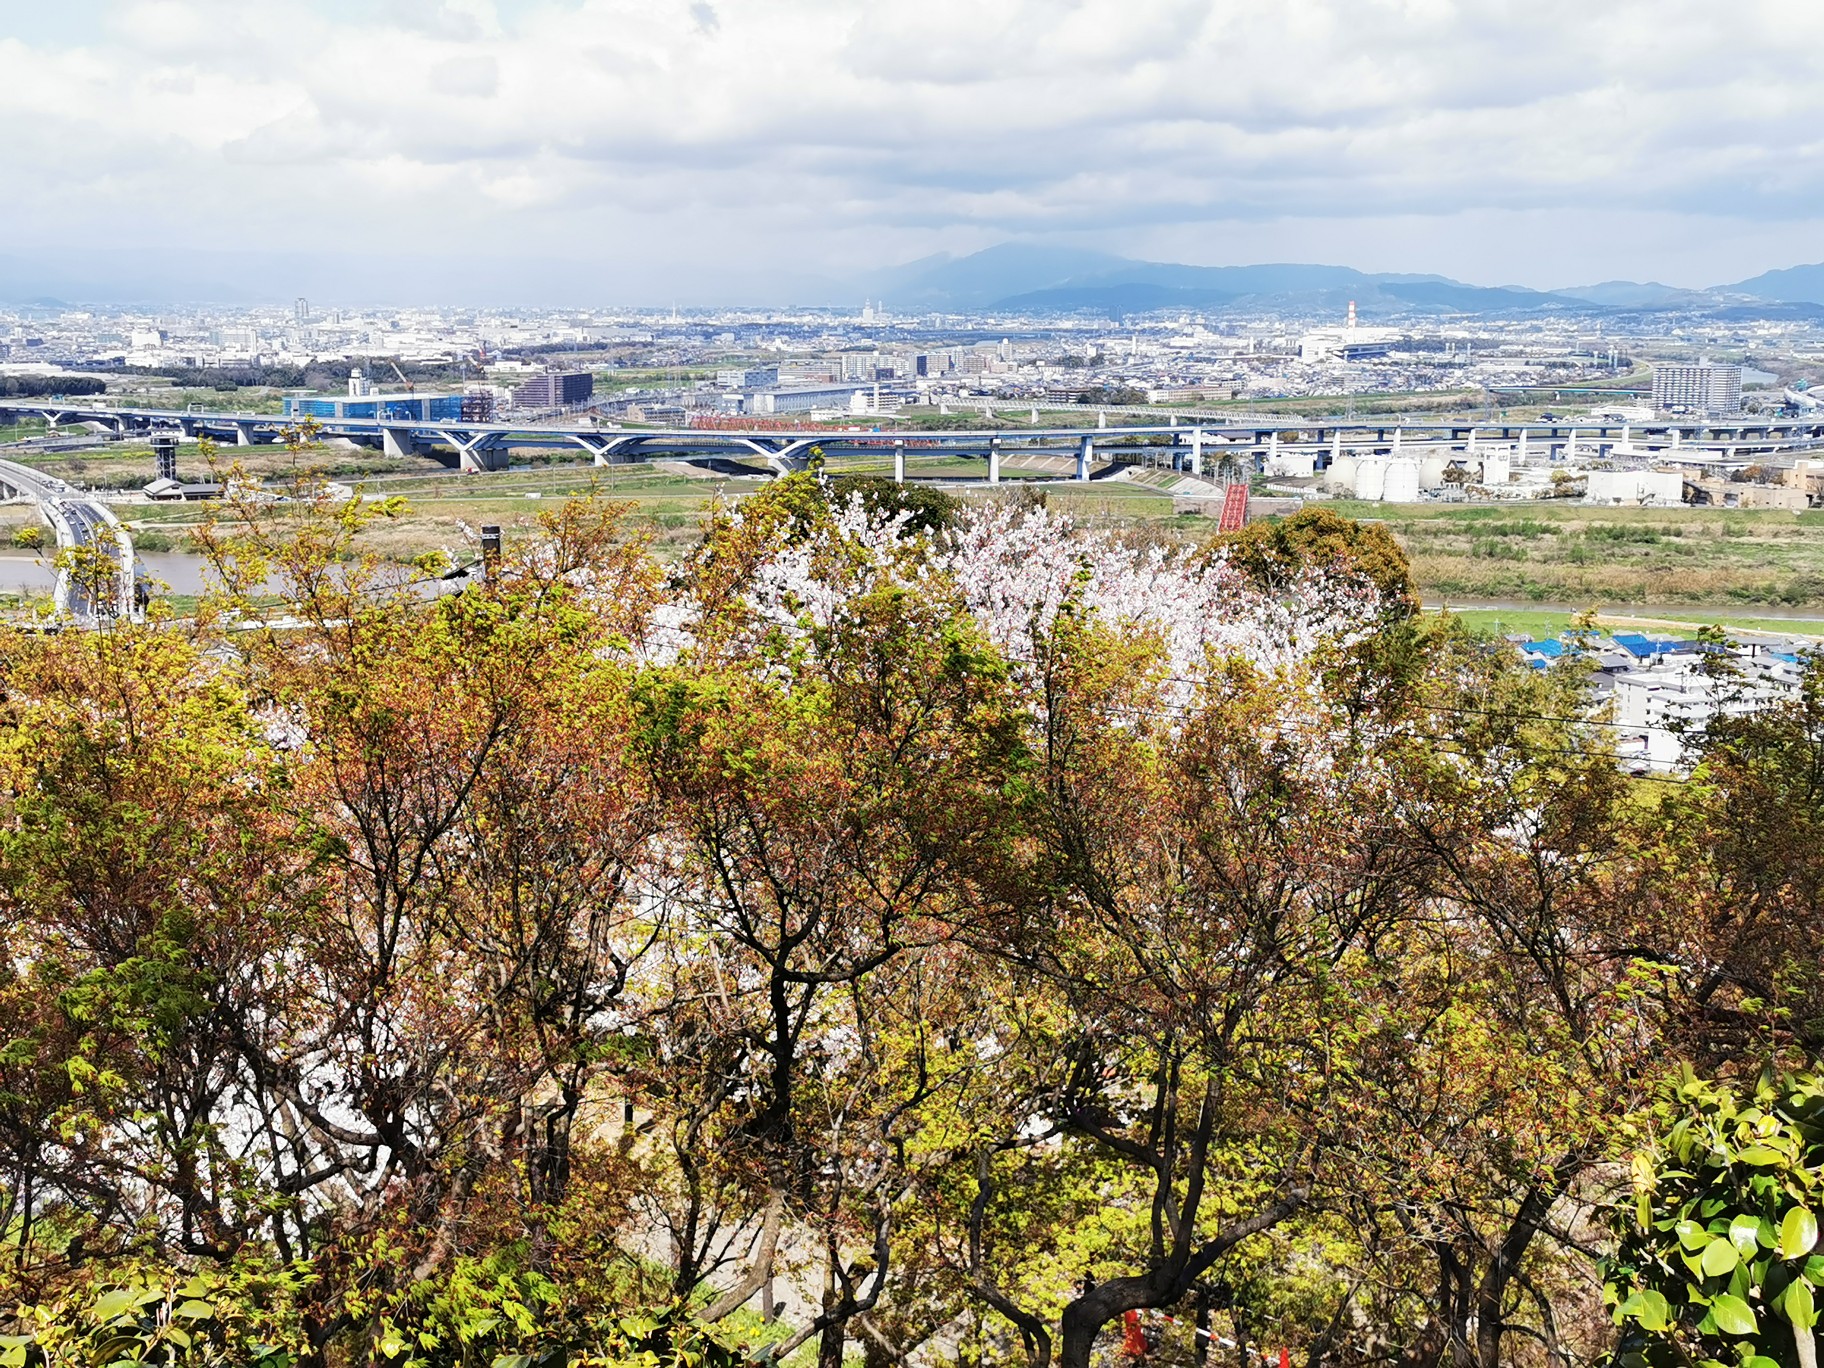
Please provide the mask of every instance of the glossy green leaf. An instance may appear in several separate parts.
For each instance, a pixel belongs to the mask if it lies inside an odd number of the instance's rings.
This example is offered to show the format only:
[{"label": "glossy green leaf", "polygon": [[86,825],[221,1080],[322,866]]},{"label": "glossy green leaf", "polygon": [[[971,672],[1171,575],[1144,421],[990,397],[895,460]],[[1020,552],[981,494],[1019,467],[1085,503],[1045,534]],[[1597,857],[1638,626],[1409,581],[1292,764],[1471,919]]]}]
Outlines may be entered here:
[{"label": "glossy green leaf", "polygon": [[1771,1167],[1785,1163],[1787,1156],[1778,1150],[1763,1145],[1751,1145],[1740,1151],[1737,1157],[1740,1162],[1759,1167]]},{"label": "glossy green leaf", "polygon": [[1740,1257],[1745,1260],[1750,1259],[1757,1253],[1759,1246],[1759,1221],[1756,1217],[1744,1214],[1737,1216],[1731,1221],[1728,1232],[1728,1237],[1737,1250]]},{"label": "glossy green leaf", "polygon": [[1705,1249],[1701,1257],[1701,1269],[1704,1275],[1713,1277],[1726,1275],[1736,1267],[1738,1260],[1736,1248],[1727,1237],[1713,1239]]},{"label": "glossy green leaf", "polygon": [[1743,1299],[1725,1293],[1712,1301],[1711,1313],[1718,1329],[1725,1333],[1737,1335],[1749,1335],[1758,1332],[1758,1323],[1752,1310]]},{"label": "glossy green leaf", "polygon": [[1779,1302],[1787,1320],[1794,1326],[1809,1329],[1816,1324],[1817,1318],[1814,1296],[1808,1283],[1801,1279],[1792,1282]]},{"label": "glossy green leaf", "polygon": [[1817,1242],[1819,1232],[1816,1218],[1809,1209],[1801,1206],[1793,1208],[1787,1212],[1781,1223],[1778,1250],[1784,1258],[1801,1258],[1809,1255]]},{"label": "glossy green leaf", "polygon": [[1710,1237],[1702,1225],[1695,1221],[1687,1219],[1678,1222],[1674,1228],[1684,1249],[1694,1251],[1700,1251],[1708,1244]]}]

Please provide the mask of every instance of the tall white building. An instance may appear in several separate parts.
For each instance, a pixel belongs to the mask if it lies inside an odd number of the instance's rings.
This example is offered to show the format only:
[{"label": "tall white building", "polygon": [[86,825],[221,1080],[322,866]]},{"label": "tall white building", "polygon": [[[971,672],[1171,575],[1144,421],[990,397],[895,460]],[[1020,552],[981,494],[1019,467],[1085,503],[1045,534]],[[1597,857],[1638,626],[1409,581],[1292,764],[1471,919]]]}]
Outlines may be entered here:
[{"label": "tall white building", "polygon": [[1740,412],[1741,407],[1742,368],[1738,366],[1699,364],[1667,364],[1653,367],[1653,404],[1657,410],[1706,414],[1724,414]]}]

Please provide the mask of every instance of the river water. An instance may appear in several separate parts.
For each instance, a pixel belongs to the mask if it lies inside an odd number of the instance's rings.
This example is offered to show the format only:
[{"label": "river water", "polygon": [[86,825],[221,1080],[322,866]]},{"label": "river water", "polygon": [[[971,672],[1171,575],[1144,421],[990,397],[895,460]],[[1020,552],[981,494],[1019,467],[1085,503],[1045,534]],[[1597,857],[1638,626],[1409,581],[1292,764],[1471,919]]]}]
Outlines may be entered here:
[{"label": "river water", "polygon": [[[167,586],[167,592],[186,595],[196,595],[204,589],[206,563],[201,557],[177,552],[141,552],[135,558],[148,576]],[[42,557],[26,552],[0,551],[0,593],[47,595],[55,588],[56,573],[48,555]]]}]

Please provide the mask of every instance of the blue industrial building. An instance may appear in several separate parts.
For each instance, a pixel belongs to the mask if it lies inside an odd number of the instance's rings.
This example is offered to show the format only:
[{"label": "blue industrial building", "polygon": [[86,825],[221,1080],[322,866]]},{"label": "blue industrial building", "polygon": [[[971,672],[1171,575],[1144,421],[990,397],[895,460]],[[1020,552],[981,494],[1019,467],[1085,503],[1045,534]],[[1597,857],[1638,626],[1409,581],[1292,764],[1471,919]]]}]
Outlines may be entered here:
[{"label": "blue industrial building", "polygon": [[412,422],[459,421],[463,419],[463,396],[459,394],[425,395],[410,393],[383,394],[369,393],[356,395],[328,397],[286,397],[283,412],[287,418],[352,419],[372,419]]}]

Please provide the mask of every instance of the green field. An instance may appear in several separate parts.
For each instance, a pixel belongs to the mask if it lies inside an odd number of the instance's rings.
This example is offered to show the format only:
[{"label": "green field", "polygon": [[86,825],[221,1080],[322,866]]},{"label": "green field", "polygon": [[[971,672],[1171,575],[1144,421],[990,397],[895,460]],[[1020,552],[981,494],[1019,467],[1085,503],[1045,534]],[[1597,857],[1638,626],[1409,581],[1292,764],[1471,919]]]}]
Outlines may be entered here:
[{"label": "green field", "polygon": [[[1768,618],[1723,610],[1667,609],[1664,616],[1597,612],[1596,626],[1608,631],[1639,631],[1651,633],[1667,629],[1686,632],[1704,624],[1720,625],[1735,631],[1824,638],[1824,615],[1817,620]],[[1522,634],[1535,639],[1558,636],[1570,629],[1575,615],[1566,611],[1514,609],[1452,609],[1448,611],[1474,629],[1494,635]]]},{"label": "green field", "polygon": [[[1506,604],[1487,621],[1508,630],[1544,630],[1578,607],[1595,606],[1673,622],[1723,621],[1746,626],[1774,607],[1824,619],[1824,510],[1802,513],[1701,508],[1649,509],[1592,508],[1569,500],[1475,505],[1329,502],[1342,515],[1386,526],[1404,546],[1426,601],[1464,601],[1477,609]],[[599,468],[580,463],[572,453],[537,450],[514,454],[516,469],[490,475],[462,475],[427,457],[389,458],[378,452],[327,445],[295,455],[278,446],[218,450],[217,469],[239,462],[253,476],[272,481],[298,469],[361,486],[374,494],[404,494],[413,511],[374,536],[389,554],[409,555],[461,539],[478,520],[531,521],[539,500],[594,489],[633,502],[633,523],[655,535],[662,553],[682,552],[711,503],[753,489],[769,472],[756,460],[741,474],[696,473],[663,462]],[[1042,482],[1052,506],[1094,523],[1136,524],[1152,535],[1199,541],[1211,531],[1204,520],[1172,516],[1170,495],[1158,485],[1105,478],[1083,486],[1059,477],[1064,464],[1035,462],[1029,469],[1010,451],[1002,467],[1004,486]],[[32,465],[80,485],[133,489],[153,477],[152,454],[144,444],[122,444],[74,454],[23,457]],[[913,453],[909,465],[918,477],[949,480],[965,493],[988,493],[982,459]],[[124,510],[135,525],[181,548],[185,529],[208,515],[198,504]],[[893,462],[885,455],[832,458],[831,471],[888,475]],[[210,469],[196,445],[179,449],[179,472],[186,479],[207,479]],[[1805,624],[1768,620],[1766,630],[1802,632]]]},{"label": "green field", "polygon": [[1824,511],[1802,513],[1702,508],[1650,509],[1595,508],[1567,501],[1482,505],[1389,505],[1340,501],[1326,505],[1347,516],[1386,525],[1405,547],[1422,590],[1433,598],[1530,601],[1545,604],[1689,605],[1742,610],[1758,605],[1795,608],[1816,604],[1824,617]]}]

